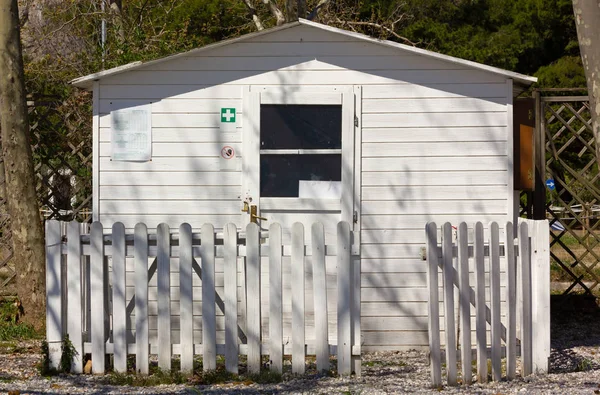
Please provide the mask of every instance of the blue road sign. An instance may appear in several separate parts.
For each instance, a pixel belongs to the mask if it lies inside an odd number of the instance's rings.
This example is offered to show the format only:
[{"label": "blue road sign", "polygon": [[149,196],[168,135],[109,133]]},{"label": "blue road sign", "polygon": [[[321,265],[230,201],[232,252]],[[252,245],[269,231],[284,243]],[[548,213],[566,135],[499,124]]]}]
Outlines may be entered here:
[{"label": "blue road sign", "polygon": [[553,179],[550,179],[546,180],[546,185],[549,190],[554,190],[555,188],[555,181]]}]

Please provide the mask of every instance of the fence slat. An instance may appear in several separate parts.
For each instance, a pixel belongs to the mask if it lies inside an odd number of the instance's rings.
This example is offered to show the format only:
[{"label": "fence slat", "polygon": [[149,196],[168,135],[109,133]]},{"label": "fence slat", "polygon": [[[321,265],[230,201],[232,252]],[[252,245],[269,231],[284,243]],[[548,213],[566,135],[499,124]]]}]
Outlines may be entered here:
[{"label": "fence slat", "polygon": [[95,302],[91,304],[91,324],[92,362],[92,369],[93,373],[100,374],[104,373],[105,369],[105,289],[104,278],[105,280],[103,229],[102,224],[98,222],[94,222],[91,227],[90,235],[91,255],[91,299]]},{"label": "fence slat", "polygon": [[68,320],[67,327],[69,338],[76,352],[72,359],[71,371],[74,373],[82,373],[83,369],[82,359],[83,353],[82,324],[82,303],[81,270],[82,264],[80,233],[80,223],[73,221],[68,224],[67,231],[68,250],[67,251],[67,289],[68,311],[67,316]]},{"label": "fence slat", "polygon": [[458,255],[459,291],[459,303],[461,322],[461,368],[464,383],[468,384],[472,383],[471,362],[471,314],[469,274],[468,241],[468,230],[466,222],[460,222],[457,235]]},{"label": "fence slat", "polygon": [[126,258],[125,229],[124,224],[117,222],[112,225],[112,244],[113,248],[112,255],[113,264],[112,268],[113,272],[112,278],[113,320],[114,365],[115,372],[123,373],[127,371],[127,356],[126,325],[127,321],[125,289]]},{"label": "fence slat", "polygon": [[282,232],[280,224],[275,223],[270,226],[269,231],[269,290],[270,294],[269,299],[270,306],[269,315],[269,327],[270,351],[271,369],[279,373],[282,373],[283,361],[283,318],[282,314],[283,310],[282,303]]},{"label": "fence slat", "polygon": [[351,289],[351,260],[350,225],[346,222],[339,222],[337,226],[337,275],[338,299],[337,303],[338,331],[338,345],[337,349],[338,367],[338,375],[347,375],[351,374],[351,303],[350,293]]},{"label": "fence slat", "polygon": [[225,358],[226,370],[234,374],[238,374],[238,344],[237,327],[238,323],[237,316],[237,229],[235,224],[229,223],[224,227],[224,287],[225,299],[224,303],[225,309]]},{"label": "fence slat", "polygon": [[441,377],[441,355],[439,314],[438,273],[439,261],[437,239],[437,225],[433,222],[426,224],[427,250],[427,263],[428,292],[429,296],[428,305],[428,325],[429,331],[428,331],[430,355],[430,367],[432,386],[437,387],[442,386]]},{"label": "fence slat", "polygon": [[61,351],[61,345],[63,329],[62,311],[61,250],[61,226],[59,221],[53,220],[46,221],[46,299],[46,338],[49,348],[50,367],[58,369],[60,363]]},{"label": "fence slat", "polygon": [[258,225],[254,223],[249,223],[246,228],[247,268],[247,327],[248,349],[248,371],[251,373],[259,373],[261,365],[261,316],[260,261],[260,238]]},{"label": "fence slat", "polygon": [[519,227],[519,260],[521,276],[521,284],[519,284],[522,290],[521,346],[522,368],[522,375],[525,377],[532,373],[532,314],[531,278],[531,261],[529,233],[527,222],[522,222]]},{"label": "fence slat", "polygon": [[317,371],[321,372],[329,370],[328,322],[327,299],[326,269],[325,262],[325,237],[323,224],[318,222],[313,224],[311,228],[312,240],[312,254],[313,282],[314,311],[316,356],[317,367]]},{"label": "fence slat", "polygon": [[477,369],[477,379],[478,383],[482,383],[487,382],[488,375],[487,360],[486,323],[485,284],[484,239],[484,230],[482,222],[476,222],[474,230],[474,255],[475,271],[476,323]]},{"label": "fence slat", "polygon": [[532,259],[531,263],[532,293],[532,318],[535,323],[535,331],[536,335],[532,342],[532,371],[537,374],[548,372],[550,351],[550,260],[549,256],[550,236],[549,226],[547,221],[535,221],[533,226],[535,230],[532,235]]},{"label": "fence slat", "polygon": [[203,348],[203,370],[207,371],[216,369],[216,329],[215,266],[215,234],[213,224],[204,224],[201,229],[202,257],[201,255],[202,275],[202,326]]},{"label": "fence slat", "polygon": [[192,229],[191,225],[187,223],[182,223],[179,228],[179,259],[180,281],[179,285],[180,289],[180,342],[181,346],[180,367],[180,371],[188,374],[193,371],[194,345],[193,336],[193,291],[192,262],[193,258],[192,253]]},{"label": "fence slat", "polygon": [[506,362],[506,375],[509,380],[514,380],[516,373],[516,306],[517,302],[516,293],[516,266],[514,250],[514,234],[513,225],[510,221],[506,223],[505,234],[506,239],[505,244],[505,252],[507,268],[507,286],[506,290],[507,312],[507,324],[506,347],[507,351]]},{"label": "fence slat", "polygon": [[297,222],[292,225],[292,235],[291,274],[292,279],[291,284],[292,310],[292,372],[298,374],[303,374],[305,370],[305,258],[304,235],[304,226]]},{"label": "fence slat", "polygon": [[135,266],[135,318],[136,357],[136,371],[142,374],[149,374],[149,346],[148,309],[148,236],[146,224],[139,223],[135,225],[134,234]]},{"label": "fence slat", "polygon": [[490,271],[491,313],[491,350],[492,372],[492,379],[498,382],[501,378],[501,357],[502,353],[501,346],[501,313],[500,309],[501,305],[500,296],[500,263],[499,240],[499,226],[496,222],[492,222],[489,226],[490,238],[489,236],[490,259]]},{"label": "fence slat", "polygon": [[171,370],[171,349],[172,351],[171,342],[170,281],[170,230],[168,224],[162,223],[157,226],[157,265],[158,319],[158,367],[164,370]]},{"label": "fence slat", "polygon": [[451,224],[447,222],[442,226],[442,255],[443,277],[445,320],[446,352],[446,360],[447,380],[449,385],[457,385],[456,333],[454,313],[454,277],[452,235],[452,228]]}]

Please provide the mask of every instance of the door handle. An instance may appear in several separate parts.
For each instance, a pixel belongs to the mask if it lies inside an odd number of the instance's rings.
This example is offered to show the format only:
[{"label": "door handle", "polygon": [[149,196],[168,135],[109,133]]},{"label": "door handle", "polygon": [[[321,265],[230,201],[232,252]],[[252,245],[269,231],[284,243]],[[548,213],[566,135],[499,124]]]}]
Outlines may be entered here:
[{"label": "door handle", "polygon": [[255,205],[251,205],[250,208],[250,221],[257,224],[258,220],[262,220],[267,221],[268,219],[257,215],[257,206]]}]

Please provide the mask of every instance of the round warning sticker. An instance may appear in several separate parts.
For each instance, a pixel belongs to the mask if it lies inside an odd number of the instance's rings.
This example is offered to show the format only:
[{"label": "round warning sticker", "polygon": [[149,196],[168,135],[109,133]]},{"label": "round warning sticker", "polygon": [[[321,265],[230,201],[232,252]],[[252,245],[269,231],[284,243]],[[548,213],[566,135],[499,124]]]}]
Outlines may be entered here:
[{"label": "round warning sticker", "polygon": [[235,156],[235,152],[233,147],[229,146],[224,146],[221,150],[221,156],[225,159],[231,159]]}]

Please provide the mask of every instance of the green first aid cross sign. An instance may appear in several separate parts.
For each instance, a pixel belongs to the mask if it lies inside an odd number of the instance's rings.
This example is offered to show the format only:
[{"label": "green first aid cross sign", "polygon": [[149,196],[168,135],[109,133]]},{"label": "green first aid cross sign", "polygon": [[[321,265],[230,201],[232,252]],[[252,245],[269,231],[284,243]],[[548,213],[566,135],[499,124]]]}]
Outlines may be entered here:
[{"label": "green first aid cross sign", "polygon": [[224,123],[235,123],[236,121],[236,109],[234,108],[221,108],[221,122]]}]

